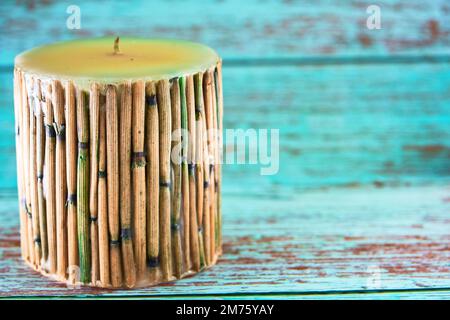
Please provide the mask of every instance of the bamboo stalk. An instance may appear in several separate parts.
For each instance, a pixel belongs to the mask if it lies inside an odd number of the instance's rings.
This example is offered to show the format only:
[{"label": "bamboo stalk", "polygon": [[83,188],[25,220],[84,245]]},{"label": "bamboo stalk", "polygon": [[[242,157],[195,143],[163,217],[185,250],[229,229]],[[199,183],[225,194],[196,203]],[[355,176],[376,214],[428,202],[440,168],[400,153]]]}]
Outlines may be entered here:
[{"label": "bamboo stalk", "polygon": [[80,281],[84,283],[90,283],[91,260],[90,253],[89,224],[89,137],[89,114],[87,97],[85,92],[78,90],[77,93],[77,114],[78,150],[77,185],[77,219],[78,241],[80,272]]},{"label": "bamboo stalk", "polygon": [[[121,86],[120,121],[120,135],[119,139],[120,165],[120,203],[121,236],[122,244],[122,254],[124,277],[125,285],[130,288],[135,286],[136,280],[136,270],[135,259],[133,251],[133,243],[131,235],[131,208],[130,204],[131,194],[131,174],[130,170],[131,156],[132,104],[132,88],[130,83],[126,83]],[[145,255],[144,257],[144,265],[145,263]]]},{"label": "bamboo stalk", "polygon": [[31,205],[33,218],[32,219],[32,225],[33,235],[35,266],[40,269],[41,255],[41,248],[40,229],[39,218],[38,195],[38,186],[37,163],[37,127],[36,110],[40,100],[37,100],[37,80],[31,84],[29,93],[30,101],[30,165],[31,173],[30,171],[31,187],[30,191],[31,193]]},{"label": "bamboo stalk", "polygon": [[94,285],[100,279],[99,272],[100,272],[99,257],[98,208],[98,179],[99,133],[99,122],[100,98],[99,85],[96,83],[92,83],[90,90],[89,108],[90,134],[90,183],[89,204],[90,226],[91,258],[91,281]]},{"label": "bamboo stalk", "polygon": [[76,111],[75,89],[73,83],[69,81],[65,84],[66,120],[66,148],[67,170],[67,188],[68,192],[67,201],[67,233],[68,255],[68,274],[69,282],[73,284],[77,281],[79,264],[78,259],[77,228],[77,159],[77,143],[78,139],[77,134]]},{"label": "bamboo stalk", "polygon": [[196,190],[195,172],[196,164],[195,166],[196,158],[196,130],[195,107],[194,78],[188,75],[186,83],[186,99],[189,137],[188,154],[189,194],[189,210],[190,230],[189,232],[190,236],[192,269],[193,267],[194,271],[200,271],[200,256],[198,228],[199,226],[198,222],[196,198],[197,193]]},{"label": "bamboo stalk", "polygon": [[207,255],[208,265],[212,263],[214,255],[214,238],[215,240],[214,231],[214,212],[212,204],[213,203],[214,187],[214,158],[213,156],[215,152],[214,146],[213,107],[212,84],[212,76],[211,71],[207,71],[204,75],[203,89],[205,105],[204,112],[205,116],[206,132],[207,141],[205,148],[205,189],[205,203],[204,207],[206,220],[205,223],[207,225],[205,233],[205,237],[208,241],[205,240],[205,246],[207,246]]},{"label": "bamboo stalk", "polygon": [[191,269],[190,252],[190,239],[189,232],[190,228],[189,207],[189,187],[188,164],[187,160],[188,154],[189,136],[187,131],[188,127],[187,102],[186,101],[186,80],[184,76],[179,79],[180,94],[181,112],[182,145],[182,150],[181,154],[182,158],[182,174],[181,178],[182,182],[182,189],[181,193],[182,197],[182,210],[183,218],[182,216],[183,224],[183,264],[184,268],[183,273]]},{"label": "bamboo stalk", "polygon": [[169,280],[172,274],[171,251],[170,226],[170,160],[171,134],[171,113],[170,88],[168,80],[162,80],[158,82],[157,89],[159,124],[160,154],[160,239],[161,267],[163,280]]},{"label": "bamboo stalk", "polygon": [[67,222],[66,201],[67,197],[66,162],[66,155],[65,150],[66,146],[65,137],[64,97],[64,91],[60,82],[56,80],[52,82],[52,88],[54,112],[54,117],[55,121],[54,125],[56,134],[56,214],[57,232],[57,274],[62,279],[66,279],[67,265]]},{"label": "bamboo stalk", "polygon": [[119,230],[119,189],[119,157],[118,146],[119,142],[118,135],[118,116],[116,90],[115,86],[108,84],[106,91],[106,116],[107,126],[106,130],[107,152],[107,179],[108,201],[108,217],[110,241],[110,255],[111,277],[112,287],[118,287],[122,285],[122,278]]},{"label": "bamboo stalk", "polygon": [[[218,157],[220,162],[222,164],[223,154],[223,102],[222,79],[222,62],[220,61],[217,66],[216,73],[216,86],[217,108],[217,122],[219,135],[218,139],[219,149]],[[217,172],[218,177],[217,188],[217,204],[218,236],[218,248],[221,252],[222,244],[222,216],[221,203],[222,199],[221,192],[221,182],[222,176],[221,169],[221,165],[220,163]]]},{"label": "bamboo stalk", "polygon": [[205,230],[204,217],[204,180],[205,176],[204,161],[204,125],[203,98],[202,73],[199,73],[194,76],[195,102],[196,128],[196,184],[196,192],[197,196],[196,198],[198,221],[198,234],[199,240],[200,262],[200,267],[205,267],[207,255],[207,250],[206,243],[204,243],[204,234]]},{"label": "bamboo stalk", "polygon": [[25,206],[27,214],[26,224],[26,228],[28,243],[28,260],[31,265],[35,265],[34,252],[33,230],[32,228],[33,224],[32,213],[33,208],[31,206],[31,174],[32,176],[31,167],[30,156],[31,152],[30,147],[30,140],[31,136],[30,131],[30,117],[31,113],[27,87],[31,86],[26,81],[25,75],[23,76],[22,85],[22,105],[24,113],[23,123],[24,133],[23,158],[24,162],[25,202]]},{"label": "bamboo stalk", "polygon": [[156,87],[154,82],[149,82],[146,87],[146,135],[145,142],[146,140],[147,159],[148,163],[146,167],[147,201],[147,263],[152,273],[159,265],[159,187],[159,131],[158,108],[156,96]]},{"label": "bamboo stalk", "polygon": [[212,83],[211,87],[212,105],[212,122],[213,152],[213,161],[212,172],[213,176],[212,180],[211,199],[211,219],[212,241],[212,254],[214,261],[217,255],[218,235],[217,202],[218,172],[219,164],[219,142],[218,137],[217,114],[217,108],[216,85],[215,68],[211,74]]},{"label": "bamboo stalk", "polygon": [[106,113],[104,96],[101,96],[99,118],[99,152],[98,177],[98,218],[99,240],[99,255],[100,277],[101,286],[107,287],[110,286],[110,266],[109,239],[108,208],[106,177]]},{"label": "bamboo stalk", "polygon": [[174,273],[177,278],[181,277],[182,268],[181,245],[180,223],[181,199],[181,148],[178,146],[181,142],[181,133],[180,92],[178,81],[176,78],[171,80],[171,87],[170,91],[171,95],[171,109],[172,131],[171,156],[171,165],[173,181],[171,200],[171,238],[173,258]]},{"label": "bamboo stalk", "polygon": [[56,273],[57,262],[56,251],[57,253],[56,234],[56,206],[55,167],[55,152],[56,140],[55,142],[56,134],[53,125],[53,110],[51,98],[51,85],[45,84],[45,122],[46,130],[45,171],[44,175],[46,200],[47,227],[48,245],[48,269],[51,274]]},{"label": "bamboo stalk", "polygon": [[26,224],[27,217],[23,199],[25,198],[24,183],[24,175],[22,155],[23,145],[23,127],[22,116],[23,112],[21,95],[22,91],[22,77],[21,72],[16,69],[14,71],[14,105],[15,119],[16,141],[16,155],[18,187],[19,203],[20,229],[20,241],[22,258],[27,260],[28,256],[28,244]]},{"label": "bamboo stalk", "polygon": [[44,99],[41,88],[41,81],[37,81],[36,86],[38,103],[36,113],[36,134],[37,156],[36,163],[37,161],[37,183],[39,219],[39,226],[41,246],[41,268],[44,268],[48,257],[47,225],[46,218],[46,204],[44,194],[44,184],[43,186],[44,171],[43,173],[45,157],[45,138],[44,115],[43,107]]}]

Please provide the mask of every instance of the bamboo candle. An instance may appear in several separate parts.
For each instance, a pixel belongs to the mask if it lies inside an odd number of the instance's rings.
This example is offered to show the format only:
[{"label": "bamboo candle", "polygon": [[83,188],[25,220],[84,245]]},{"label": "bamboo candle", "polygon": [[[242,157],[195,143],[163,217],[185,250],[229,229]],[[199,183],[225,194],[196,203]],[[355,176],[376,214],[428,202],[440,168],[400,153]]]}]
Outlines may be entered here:
[{"label": "bamboo candle", "polygon": [[221,130],[222,110],[221,61],[214,51],[202,45],[184,41],[125,38],[100,38],[65,42],[34,49],[17,56],[14,74],[14,97],[21,244],[22,257],[37,270],[61,281],[110,288],[146,286],[181,278],[213,265],[221,251],[220,210],[220,170],[218,164],[221,136],[216,137],[207,130]]}]

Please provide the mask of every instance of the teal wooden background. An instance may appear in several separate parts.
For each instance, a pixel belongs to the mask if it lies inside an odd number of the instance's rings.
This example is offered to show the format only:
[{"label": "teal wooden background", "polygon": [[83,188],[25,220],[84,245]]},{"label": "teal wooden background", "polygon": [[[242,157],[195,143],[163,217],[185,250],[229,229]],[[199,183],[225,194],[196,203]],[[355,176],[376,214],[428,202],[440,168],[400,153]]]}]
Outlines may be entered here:
[{"label": "teal wooden background", "polygon": [[[450,3],[446,1],[376,1],[381,9],[381,30],[366,29],[367,7],[372,1],[255,1],[115,1],[1,1],[0,6],[0,231],[0,296],[89,296],[93,295],[146,297],[301,298],[450,298],[450,56]],[[164,286],[133,291],[75,290],[48,281],[22,265],[19,258],[12,88],[13,56],[26,49],[57,40],[116,34],[189,39],[205,43],[216,49],[224,59],[225,128],[280,128],[280,172],[275,176],[260,176],[258,166],[225,165],[223,196],[225,254],[216,267],[195,277]],[[66,7],[73,4],[81,8],[81,30],[68,30]],[[379,271],[379,286],[369,284],[374,268]]]}]

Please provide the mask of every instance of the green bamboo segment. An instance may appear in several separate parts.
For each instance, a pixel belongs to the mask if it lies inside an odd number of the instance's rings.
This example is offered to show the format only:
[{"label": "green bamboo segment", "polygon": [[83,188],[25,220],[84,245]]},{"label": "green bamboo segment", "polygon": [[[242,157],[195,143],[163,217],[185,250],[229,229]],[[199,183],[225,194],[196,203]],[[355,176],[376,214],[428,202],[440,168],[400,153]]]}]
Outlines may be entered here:
[{"label": "green bamboo segment", "polygon": [[78,243],[79,254],[80,274],[80,281],[83,283],[89,283],[91,274],[91,257],[89,233],[89,117],[88,98],[85,92],[77,89],[77,109],[78,155],[77,184],[77,209]]},{"label": "green bamboo segment", "polygon": [[45,135],[43,103],[44,100],[41,88],[41,81],[37,81],[36,86],[36,91],[38,102],[36,112],[36,134],[37,156],[36,162],[37,164],[37,183],[39,219],[39,227],[41,247],[41,269],[48,258],[47,224],[46,219],[46,202],[44,194],[44,188],[43,181],[44,175],[43,168],[44,170],[45,148]]},{"label": "green bamboo segment", "polygon": [[186,83],[186,104],[188,123],[188,131],[189,135],[188,146],[188,156],[189,194],[189,215],[190,227],[189,231],[191,259],[193,269],[198,272],[200,269],[200,254],[199,247],[198,222],[196,198],[196,185],[195,176],[196,132],[195,105],[194,81],[192,76],[188,76]]},{"label": "green bamboo segment", "polygon": [[212,253],[213,257],[216,257],[216,253],[218,242],[218,230],[217,207],[217,196],[218,178],[219,156],[219,142],[218,137],[217,114],[217,108],[216,87],[215,68],[211,74],[212,86],[211,84],[212,106],[212,122],[211,127],[213,142],[213,153],[212,157],[213,159],[212,170],[213,178],[212,176],[211,203],[211,218],[212,240]]},{"label": "green bamboo segment", "polygon": [[132,120],[133,124],[132,129],[132,147],[133,151],[132,158],[132,173],[134,225],[134,248],[138,277],[142,277],[146,269],[146,212],[145,169],[146,163],[144,151],[145,125],[145,85],[144,81],[139,81],[133,84],[133,105]]},{"label": "green bamboo segment", "polygon": [[161,268],[163,280],[168,280],[172,278],[171,245],[171,241],[170,236],[171,232],[170,219],[170,196],[171,198],[170,190],[171,184],[170,165],[171,143],[171,113],[170,86],[168,80],[162,80],[158,82],[157,89],[158,112],[159,118],[160,161],[160,244]]},{"label": "green bamboo segment", "polygon": [[190,248],[190,220],[189,213],[190,209],[189,198],[189,186],[188,163],[188,147],[189,143],[188,126],[187,104],[186,97],[186,79],[182,76],[179,80],[181,115],[182,143],[181,157],[182,161],[182,172],[181,176],[182,184],[182,189],[181,193],[182,201],[181,207],[183,216],[182,215],[183,225],[183,264],[184,268],[183,273],[191,269]]},{"label": "green bamboo segment", "polygon": [[111,285],[110,274],[110,264],[109,241],[108,207],[106,179],[106,109],[104,96],[100,96],[99,128],[99,159],[97,176],[98,174],[98,218],[99,240],[99,255],[100,277],[100,285],[103,287],[107,287]]},{"label": "green bamboo segment", "polygon": [[204,232],[205,228],[203,220],[204,212],[204,146],[203,140],[205,139],[204,134],[203,97],[202,79],[203,77],[202,73],[198,73],[194,77],[195,104],[196,132],[195,130],[196,142],[195,154],[196,172],[196,196],[197,212],[199,245],[200,261],[200,268],[204,267],[206,263],[206,255],[207,253],[204,241]]},{"label": "green bamboo segment", "polygon": [[56,81],[52,81],[52,91],[54,111],[54,129],[56,133],[56,172],[55,176],[56,190],[56,211],[57,233],[57,274],[62,279],[66,279],[67,265],[67,217],[66,206],[67,196],[66,163],[66,156],[65,147],[66,149],[65,134],[64,95],[63,87],[60,82],[55,80]]},{"label": "green bamboo segment", "polygon": [[135,286],[136,280],[136,270],[135,259],[133,249],[133,243],[131,235],[131,208],[129,199],[131,199],[131,174],[130,170],[131,156],[131,143],[132,121],[132,87],[130,83],[126,83],[121,86],[120,107],[119,115],[120,129],[119,143],[120,161],[120,200],[121,241],[123,269],[125,285],[130,288]]},{"label": "green bamboo segment", "polygon": [[37,183],[38,185],[37,173],[37,151],[36,106],[37,102],[36,87],[36,82],[33,80],[28,88],[28,92],[30,108],[30,177],[31,181],[30,188],[32,218],[32,233],[34,256],[35,260],[34,263],[36,268],[39,268],[41,257],[41,246],[39,224],[38,194]]},{"label": "green bamboo segment", "polygon": [[90,186],[89,205],[91,252],[91,281],[95,284],[99,279],[100,266],[99,265],[99,250],[98,217],[98,172],[99,140],[99,123],[100,99],[99,84],[93,83],[90,88],[89,108],[90,136]]},{"label": "green bamboo segment", "polygon": [[[152,273],[159,265],[159,187],[159,129],[158,108],[156,96],[156,87],[154,82],[151,82],[146,85],[146,135],[145,139],[146,143],[145,147],[147,154],[146,178],[147,204],[147,263]],[[154,273],[152,276],[155,277]]]},{"label": "green bamboo segment", "polygon": [[48,266],[45,266],[49,273],[56,274],[57,260],[56,254],[57,250],[56,237],[56,201],[55,172],[55,160],[56,134],[53,125],[53,111],[51,97],[51,85],[45,84],[45,121],[46,133],[45,156],[45,170],[44,174],[45,178],[46,204],[47,225],[48,245]]},{"label": "green bamboo segment", "polygon": [[171,99],[172,140],[171,147],[171,167],[173,183],[171,191],[171,238],[173,258],[173,272],[177,278],[181,277],[182,269],[181,242],[180,222],[181,210],[181,150],[180,146],[181,142],[181,124],[180,101],[180,91],[178,81],[178,79],[172,79],[170,91]]},{"label": "green bamboo segment", "polygon": [[118,151],[119,141],[118,137],[119,129],[116,87],[112,85],[108,85],[106,89],[106,119],[107,125],[106,129],[107,173],[108,215],[110,242],[110,254],[111,282],[113,287],[118,287],[122,285],[122,275],[120,245],[119,197],[119,149]]},{"label": "green bamboo segment", "polygon": [[73,83],[67,82],[65,86],[65,98],[66,108],[65,112],[66,124],[66,148],[67,170],[67,190],[68,194],[67,199],[67,235],[68,257],[68,274],[69,282],[73,284],[77,281],[79,264],[78,259],[77,223],[77,195],[76,191],[77,185],[77,147],[78,149],[77,143],[78,139],[77,134],[76,110],[75,89]]},{"label": "green bamboo segment", "polygon": [[22,101],[21,97],[22,91],[22,75],[16,68],[14,71],[14,106],[15,120],[16,142],[16,153],[17,175],[17,179],[19,202],[20,231],[20,236],[21,254],[23,259],[27,261],[28,255],[28,242],[26,230],[26,212],[23,200],[25,196],[24,187],[24,176],[22,154],[23,145],[22,118],[23,111],[22,108]]},{"label": "green bamboo segment", "polygon": [[23,154],[25,178],[25,206],[27,214],[26,225],[26,230],[28,242],[28,249],[29,261],[31,265],[36,266],[35,260],[33,234],[33,216],[31,202],[31,173],[32,175],[31,169],[30,156],[31,152],[30,147],[31,138],[30,129],[30,115],[32,114],[30,108],[30,104],[28,96],[28,89],[31,85],[29,81],[28,84],[24,75],[23,80],[23,84],[22,88],[23,92],[23,100],[22,105],[24,113],[23,123],[24,135],[25,142],[24,147]]},{"label": "green bamboo segment", "polygon": [[219,166],[217,172],[218,177],[217,190],[217,209],[218,231],[218,247],[221,254],[222,242],[222,214],[221,203],[222,199],[221,190],[221,180],[222,178],[221,165],[223,157],[223,101],[222,78],[222,63],[220,60],[216,69],[216,86],[217,108],[218,139],[219,152],[218,154]]}]

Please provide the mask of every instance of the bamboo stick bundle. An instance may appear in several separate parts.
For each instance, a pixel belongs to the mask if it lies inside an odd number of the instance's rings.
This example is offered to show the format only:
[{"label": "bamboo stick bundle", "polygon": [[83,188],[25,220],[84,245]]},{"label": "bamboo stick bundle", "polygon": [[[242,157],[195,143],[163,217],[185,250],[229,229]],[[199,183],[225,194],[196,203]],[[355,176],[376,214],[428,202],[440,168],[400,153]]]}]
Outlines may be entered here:
[{"label": "bamboo stick bundle", "polygon": [[45,121],[46,133],[45,156],[45,168],[44,179],[45,183],[44,187],[46,196],[47,235],[48,237],[48,271],[53,274],[56,273],[57,263],[57,259],[56,254],[57,250],[56,237],[56,197],[55,174],[55,160],[56,134],[53,125],[53,110],[51,98],[51,85],[45,83]]},{"label": "bamboo stick bundle", "polygon": [[181,244],[180,222],[181,208],[181,149],[179,145],[181,142],[181,129],[180,96],[180,91],[177,77],[171,80],[170,96],[171,106],[172,134],[171,153],[171,163],[172,179],[173,183],[171,192],[171,238],[173,258],[174,273],[177,278],[181,278],[182,267]]},{"label": "bamboo stick bundle", "polygon": [[135,238],[134,245],[138,277],[142,277],[146,269],[146,206],[145,199],[146,194],[145,187],[145,167],[146,163],[144,151],[145,125],[145,85],[144,81],[138,81],[133,86],[133,111],[132,116],[133,120],[132,135],[132,146],[133,150],[132,165],[133,206],[134,218],[134,236]]},{"label": "bamboo stick bundle", "polygon": [[28,94],[30,98],[30,168],[31,169],[30,176],[31,181],[30,190],[31,196],[32,220],[33,239],[34,261],[35,267],[39,269],[41,260],[41,248],[39,216],[38,199],[38,190],[37,167],[37,131],[36,106],[39,102],[37,99],[36,81],[30,84],[30,86]]},{"label": "bamboo stick bundle", "polygon": [[[205,206],[207,209],[205,213],[206,217],[208,226],[207,228],[209,232],[209,242],[207,242],[209,264],[212,263],[215,253],[214,212],[214,195],[215,191],[214,184],[215,180],[214,173],[214,163],[215,145],[214,141],[213,110],[214,107],[213,102],[212,87],[213,83],[212,74],[209,69],[204,75],[203,87],[205,106],[204,110],[205,114],[206,131],[207,141],[205,153],[205,159],[207,159],[208,163],[204,162],[208,172],[205,171],[205,181],[209,182],[204,184],[208,190],[205,190]],[[207,181],[206,175],[208,179]]]},{"label": "bamboo stick bundle", "polygon": [[218,156],[220,162],[217,171],[218,180],[217,187],[217,210],[218,232],[218,249],[221,250],[222,246],[222,217],[221,200],[222,202],[221,194],[221,190],[222,168],[221,163],[223,159],[223,101],[222,78],[222,63],[220,60],[217,65],[215,76],[216,76],[216,86],[217,108],[217,120],[218,132],[219,136],[218,138],[219,152]]},{"label": "bamboo stick bundle", "polygon": [[183,274],[191,269],[190,248],[190,221],[189,212],[190,208],[189,201],[189,185],[188,162],[187,160],[188,154],[189,136],[187,131],[188,129],[188,121],[186,95],[186,80],[184,76],[179,79],[181,115],[182,143],[181,157],[182,161],[181,171],[182,189],[181,193],[182,201],[181,207],[183,216],[182,215],[183,225],[183,265],[184,267]]},{"label": "bamboo stick bundle", "polygon": [[69,282],[73,284],[78,280],[77,270],[79,265],[78,258],[77,227],[77,195],[76,191],[77,185],[77,158],[78,154],[77,149],[77,128],[76,117],[77,115],[75,95],[75,88],[72,82],[68,81],[65,86],[65,97],[66,107],[65,111],[66,125],[66,148],[67,170],[67,190],[68,194],[67,199],[67,235],[68,257],[68,274]]},{"label": "bamboo stick bundle", "polygon": [[147,200],[147,263],[150,269],[150,275],[154,280],[157,276],[156,272],[159,265],[159,187],[159,129],[158,108],[156,96],[156,87],[154,82],[149,82],[146,86],[146,139],[145,137],[146,144],[145,148],[147,151],[146,182]]},{"label": "bamboo stick bundle", "polygon": [[44,170],[45,148],[45,135],[43,103],[45,99],[44,99],[41,88],[41,82],[39,79],[36,83],[36,92],[38,100],[36,114],[36,133],[37,157],[36,161],[37,165],[37,182],[39,227],[41,247],[41,268],[43,268],[48,258],[47,224],[46,219],[46,204],[44,194],[44,188],[43,181],[44,175],[43,168]]},{"label": "bamboo stick bundle", "polygon": [[170,280],[172,273],[170,227],[170,188],[171,184],[170,173],[170,160],[171,138],[171,112],[170,89],[169,80],[159,80],[157,87],[157,98],[158,104],[159,126],[160,154],[160,226],[160,242],[161,264],[161,268],[163,280]]},{"label": "bamboo stick bundle", "polygon": [[189,214],[190,226],[189,235],[190,233],[191,255],[192,266],[195,272],[200,270],[200,258],[198,228],[198,221],[196,199],[196,189],[195,172],[196,164],[195,166],[196,158],[196,131],[195,104],[194,81],[192,76],[188,76],[186,83],[186,105],[187,111],[189,139],[188,144],[188,164],[189,186]]},{"label": "bamboo stick bundle", "polygon": [[196,198],[198,221],[199,252],[200,254],[200,266],[201,268],[205,266],[207,253],[204,241],[204,225],[203,221],[204,211],[204,149],[203,145],[204,135],[203,102],[202,73],[199,73],[194,76],[195,100],[195,111],[196,125],[195,123],[196,131],[196,153],[195,157],[196,163]]},{"label": "bamboo stick bundle", "polygon": [[23,140],[22,113],[23,115],[22,106],[22,77],[21,72],[16,69],[14,71],[14,104],[15,120],[16,142],[16,153],[17,175],[17,180],[19,200],[20,231],[20,236],[21,252],[23,260],[27,260],[28,253],[27,222],[26,210],[24,205],[25,201],[24,180],[23,162],[22,160]]},{"label": "bamboo stick bundle", "polygon": [[106,130],[107,154],[107,172],[108,216],[110,243],[110,254],[111,282],[113,287],[118,287],[122,285],[121,255],[120,251],[119,200],[119,158],[118,145],[119,141],[118,136],[118,113],[117,102],[116,87],[112,85],[108,85],[106,89],[106,118],[107,126]]},{"label": "bamboo stick bundle", "polygon": [[80,281],[83,283],[89,283],[90,281],[91,266],[89,230],[89,116],[88,103],[86,93],[81,90],[77,90],[77,122],[78,144],[77,184],[77,219],[78,241],[80,272]]},{"label": "bamboo stick bundle", "polygon": [[121,86],[121,95],[119,116],[120,128],[119,142],[120,162],[120,170],[119,174],[120,178],[120,210],[121,232],[121,240],[123,269],[125,285],[130,288],[135,286],[136,280],[136,268],[133,250],[133,243],[131,235],[131,208],[129,199],[131,199],[131,174],[130,170],[131,156],[132,107],[132,87],[130,83],[126,83]]},{"label": "bamboo stick bundle", "polygon": [[66,279],[67,265],[67,214],[66,210],[67,192],[66,167],[66,155],[65,150],[66,146],[65,137],[64,95],[63,87],[60,82],[55,80],[56,81],[52,81],[52,89],[54,112],[54,117],[55,121],[54,125],[56,134],[56,172],[55,176],[56,192],[56,204],[57,242],[57,274],[62,279]]},{"label": "bamboo stick bundle", "polygon": [[[140,75],[141,69],[134,71],[140,76],[132,76],[126,65],[117,78],[105,78],[96,74],[79,74],[77,68],[72,68],[64,75],[54,71],[40,74],[35,67],[44,64],[45,59],[26,52],[16,60],[14,87],[17,160],[21,227],[21,253],[28,264],[41,272],[70,284],[82,283],[88,285],[109,288],[144,286],[180,278],[212,265],[220,252],[220,175],[217,163],[221,138],[212,139],[210,130],[221,128],[221,87],[220,60],[211,49],[195,45],[168,42],[163,45],[172,46],[179,54],[186,50],[189,55],[200,50],[205,54],[186,69],[173,56],[174,68],[161,73],[150,71]],[[159,41],[143,41],[143,54],[158,52],[162,45]],[[127,52],[121,53],[118,37],[114,42],[114,53],[98,58],[107,61],[113,56],[129,55],[130,46],[124,46]],[[135,61],[135,65],[153,63],[146,61]],[[68,49],[60,59],[66,59],[66,54],[74,54]],[[76,66],[82,60],[70,59]],[[151,68],[160,70],[159,62]],[[115,63],[122,63],[120,58],[114,58]],[[212,62],[205,68],[205,61]]]},{"label": "bamboo stick bundle", "polygon": [[109,240],[108,206],[106,176],[106,109],[104,96],[100,96],[99,128],[99,146],[98,182],[98,218],[99,240],[99,251],[100,281],[100,285],[104,287],[110,286],[110,263]]},{"label": "bamboo stick bundle", "polygon": [[22,97],[23,99],[22,106],[24,114],[23,115],[24,143],[23,156],[25,177],[24,181],[25,185],[25,199],[24,203],[27,214],[26,225],[27,225],[26,229],[28,242],[28,255],[29,261],[31,265],[35,266],[34,250],[32,213],[31,200],[31,177],[30,148],[30,105],[28,97],[28,89],[26,88],[30,86],[29,82],[27,85],[25,76],[23,76],[22,85]]},{"label": "bamboo stick bundle", "polygon": [[89,204],[90,233],[91,251],[91,281],[95,284],[99,279],[100,266],[99,265],[99,251],[98,218],[98,178],[99,132],[99,122],[100,98],[99,85],[96,83],[92,83],[90,89],[89,109],[90,143],[90,181]]}]

